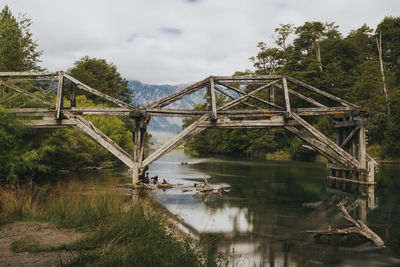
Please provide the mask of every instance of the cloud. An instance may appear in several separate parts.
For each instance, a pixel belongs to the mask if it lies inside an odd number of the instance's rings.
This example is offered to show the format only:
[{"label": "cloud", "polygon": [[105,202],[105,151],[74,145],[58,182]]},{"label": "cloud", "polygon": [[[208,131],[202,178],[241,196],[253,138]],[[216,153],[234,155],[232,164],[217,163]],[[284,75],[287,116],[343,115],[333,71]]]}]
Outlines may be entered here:
[{"label": "cloud", "polygon": [[183,31],[179,29],[170,27],[161,27],[159,30],[163,33],[170,34],[168,35],[173,35],[177,36],[182,34]]},{"label": "cloud", "polygon": [[60,0],[6,0],[14,14],[25,13],[33,20],[32,31],[33,37],[38,40],[40,48],[44,50],[41,65],[49,70],[65,70],[72,66],[73,62],[86,55],[104,59],[117,65],[122,75],[128,79],[135,79],[149,83],[185,83],[199,80],[210,75],[232,75],[235,71],[248,69],[252,67],[248,59],[257,53],[256,45],[260,40],[272,45],[274,30],[280,24],[292,23],[298,25],[302,24],[306,21],[334,21],[340,26],[340,30],[345,34],[352,29],[358,28],[364,23],[374,28],[387,15],[400,15],[400,6],[397,0],[386,0],[384,5],[380,0],[247,0],[203,0],[199,1],[177,0],[149,0],[145,1],[133,0],[87,0],[83,1],[75,0],[64,1]]}]

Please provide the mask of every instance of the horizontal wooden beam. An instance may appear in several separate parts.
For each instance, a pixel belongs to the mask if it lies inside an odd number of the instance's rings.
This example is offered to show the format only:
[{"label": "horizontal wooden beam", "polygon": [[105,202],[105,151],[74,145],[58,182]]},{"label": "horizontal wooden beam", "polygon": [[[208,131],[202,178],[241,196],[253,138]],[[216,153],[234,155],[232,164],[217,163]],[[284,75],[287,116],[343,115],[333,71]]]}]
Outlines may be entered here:
[{"label": "horizontal wooden beam", "polygon": [[327,164],[327,168],[337,170],[355,171],[359,170],[358,169],[358,168],[351,166],[346,166],[341,164],[337,164],[329,162]]},{"label": "horizontal wooden beam", "polygon": [[58,76],[58,72],[0,72],[0,77],[9,77],[14,76],[18,77],[31,76]]},{"label": "horizontal wooden beam", "polygon": [[350,107],[346,107],[342,106],[343,107],[319,107],[301,108],[297,108],[291,109],[295,112],[302,115],[303,116],[311,116],[335,114],[340,113],[345,113],[354,110],[354,109]]},{"label": "horizontal wooden beam", "polygon": [[347,121],[337,122],[336,120],[334,123],[334,128],[352,127],[356,126],[360,123],[356,120],[349,120]]},{"label": "horizontal wooden beam", "polygon": [[216,81],[220,81],[221,82],[233,80],[233,81],[237,81],[244,80],[242,81],[249,80],[264,80],[281,79],[287,76],[283,75],[244,75],[242,76],[213,76]]},{"label": "horizontal wooden beam", "polygon": [[373,185],[377,183],[375,182],[367,182],[359,180],[346,178],[343,178],[331,176],[327,176],[328,179],[339,181],[351,183],[353,183],[365,185]]},{"label": "horizontal wooden beam", "polygon": [[244,129],[255,129],[277,127],[282,127],[290,124],[284,120],[283,116],[278,116],[276,117],[271,117],[271,119],[265,120],[227,120],[219,119],[216,121],[210,121],[204,122],[199,125],[199,127],[214,128],[218,128],[223,129],[227,128],[231,129],[235,129],[239,128]]},{"label": "horizontal wooden beam", "polygon": [[32,128],[71,128],[75,126],[76,122],[72,119],[68,119],[58,120],[53,117],[53,118],[48,119],[36,120],[24,120],[23,123],[28,126]]},{"label": "horizontal wooden beam", "polygon": [[38,82],[54,82],[58,81],[58,78],[46,78],[39,77],[35,78],[31,78],[15,79],[7,79],[7,82],[10,83],[15,83]]},{"label": "horizontal wooden beam", "polygon": [[[84,107],[72,108],[68,107],[61,110],[68,111],[81,115],[115,116],[131,116],[133,112],[138,112],[146,116],[183,117],[192,117],[201,116],[205,114],[211,114],[210,111],[204,110],[186,110],[158,108],[132,111],[131,109],[111,107]],[[259,109],[255,110],[222,110],[217,112],[220,115],[231,117],[269,117],[279,115],[284,115],[286,111],[267,109]],[[19,108],[17,109],[11,109],[8,111],[27,116],[53,115],[56,109],[36,108]],[[292,111],[301,116],[313,116],[329,114],[336,112],[330,109],[304,108],[292,109]],[[341,110],[345,111],[347,107],[335,107],[334,110]]]}]

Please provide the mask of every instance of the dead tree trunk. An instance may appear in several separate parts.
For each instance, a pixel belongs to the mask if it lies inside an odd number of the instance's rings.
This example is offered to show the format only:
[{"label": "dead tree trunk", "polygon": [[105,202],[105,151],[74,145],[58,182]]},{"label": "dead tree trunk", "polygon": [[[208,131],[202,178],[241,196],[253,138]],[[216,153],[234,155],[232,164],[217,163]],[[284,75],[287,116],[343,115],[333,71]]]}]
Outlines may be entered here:
[{"label": "dead tree trunk", "polygon": [[314,233],[317,235],[314,237],[319,237],[323,235],[340,235],[357,234],[364,237],[369,240],[373,242],[376,246],[384,246],[384,241],[374,232],[365,224],[360,220],[356,220],[351,217],[348,213],[344,205],[346,201],[340,201],[337,205],[338,208],[342,213],[345,219],[353,224],[355,226],[342,229],[333,229],[329,226],[327,230],[310,230],[306,232]]},{"label": "dead tree trunk", "polygon": [[386,102],[387,108],[387,112],[389,116],[390,114],[390,110],[388,96],[388,91],[385,77],[383,64],[382,53],[382,35],[380,31],[379,38],[379,40],[377,36],[376,39],[376,40],[379,58],[381,75],[382,77],[383,91],[385,95]]},{"label": "dead tree trunk", "polygon": [[319,64],[319,69],[321,73],[323,71],[321,58],[321,54],[319,42],[315,42],[316,55],[318,64]]}]

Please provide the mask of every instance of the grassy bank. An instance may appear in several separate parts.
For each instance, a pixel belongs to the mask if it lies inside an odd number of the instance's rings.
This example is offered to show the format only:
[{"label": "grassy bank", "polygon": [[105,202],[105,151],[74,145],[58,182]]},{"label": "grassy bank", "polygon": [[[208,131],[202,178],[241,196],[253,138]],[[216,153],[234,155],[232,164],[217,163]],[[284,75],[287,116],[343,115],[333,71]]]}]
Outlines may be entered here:
[{"label": "grassy bank", "polygon": [[[133,205],[131,200],[127,196],[93,195],[87,196],[71,194],[58,189],[37,186],[30,184],[22,186],[0,186],[0,226],[16,221],[43,221],[50,222],[62,227],[79,229],[88,233],[85,239],[58,249],[67,249],[75,252],[74,264],[90,266],[95,265],[108,266],[112,265],[117,266],[214,266],[218,264],[207,259],[194,241],[179,234],[167,220],[155,212],[150,212],[143,209],[141,205]],[[23,241],[21,245],[16,241],[14,250],[40,251],[42,248],[27,246]]]}]

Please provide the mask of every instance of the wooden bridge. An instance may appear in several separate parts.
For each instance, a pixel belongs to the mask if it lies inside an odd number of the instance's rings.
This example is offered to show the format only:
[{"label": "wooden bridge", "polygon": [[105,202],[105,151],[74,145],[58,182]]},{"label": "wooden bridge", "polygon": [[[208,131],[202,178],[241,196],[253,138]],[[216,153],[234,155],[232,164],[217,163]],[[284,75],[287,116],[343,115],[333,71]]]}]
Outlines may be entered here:
[{"label": "wooden bridge", "polygon": [[[241,128],[252,129],[281,127],[292,133],[304,141],[309,148],[315,150],[328,159],[327,167],[331,170],[329,178],[349,182],[364,184],[374,184],[374,176],[376,163],[366,152],[366,126],[368,119],[368,113],[366,109],[293,78],[281,75],[253,76],[211,76],[143,107],[137,107],[96,90],[63,72],[0,72],[0,87],[7,88],[3,92],[3,103],[22,94],[38,103],[33,107],[16,107],[8,110],[32,119],[25,120],[27,125],[37,128],[74,128],[99,144],[113,154],[132,170],[133,183],[144,176],[147,166],[187,140],[209,128]],[[177,134],[174,138],[146,157],[144,151],[146,131],[151,116],[199,117],[197,120]],[[87,120],[84,115],[126,116],[130,119],[134,140],[134,151],[133,156],[125,151]],[[166,108],[167,106],[195,92],[206,88],[206,110],[187,110]],[[312,116],[328,116],[332,117],[332,122],[337,132],[336,143],[311,125]],[[115,107],[76,107],[76,96],[81,90],[110,102]],[[230,100],[218,105],[221,95]],[[63,101],[70,101],[70,107],[65,107]],[[57,88],[49,86],[45,87],[45,83],[57,85]]]}]

